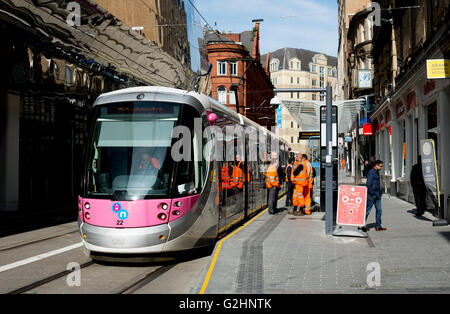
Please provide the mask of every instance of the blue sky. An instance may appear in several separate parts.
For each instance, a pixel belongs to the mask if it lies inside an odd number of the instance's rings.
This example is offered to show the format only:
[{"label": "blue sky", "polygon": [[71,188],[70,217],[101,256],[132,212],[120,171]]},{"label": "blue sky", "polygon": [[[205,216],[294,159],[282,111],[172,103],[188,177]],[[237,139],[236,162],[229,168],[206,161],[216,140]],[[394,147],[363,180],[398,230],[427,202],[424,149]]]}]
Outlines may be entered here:
[{"label": "blue sky", "polygon": [[210,0],[197,0],[196,4],[199,11],[212,27],[222,31],[242,32],[253,28],[252,19],[261,18],[265,20],[261,24],[260,50],[262,54],[285,47],[302,48],[321,52],[333,56],[337,56],[338,34],[337,0]]}]

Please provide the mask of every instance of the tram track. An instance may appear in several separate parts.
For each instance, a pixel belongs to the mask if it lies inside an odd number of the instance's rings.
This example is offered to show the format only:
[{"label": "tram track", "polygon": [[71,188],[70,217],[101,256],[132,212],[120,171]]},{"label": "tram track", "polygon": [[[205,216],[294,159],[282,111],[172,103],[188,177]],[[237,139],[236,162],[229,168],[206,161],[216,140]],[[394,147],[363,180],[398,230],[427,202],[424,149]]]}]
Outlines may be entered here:
[{"label": "tram track", "polygon": [[132,294],[150,283],[156,279],[160,276],[167,272],[177,265],[177,263],[172,264],[158,267],[157,269],[150,272],[144,275],[141,279],[130,285],[124,288],[120,289],[117,293],[118,294]]},{"label": "tram track", "polygon": [[79,233],[79,230],[77,229],[74,230],[69,232],[67,232],[48,237],[37,240],[27,242],[5,247],[4,248],[0,248],[0,252],[4,252],[20,248],[30,245],[36,244],[39,243],[58,238],[77,233]]},{"label": "tram track", "polygon": [[[26,292],[30,291],[36,288],[44,285],[51,282],[68,275],[75,271],[74,269],[70,270],[66,270],[53,275],[25,286],[14,290],[7,293],[5,294],[22,294]],[[90,266],[94,264],[94,261],[90,261],[80,265],[80,269],[82,269]]]}]

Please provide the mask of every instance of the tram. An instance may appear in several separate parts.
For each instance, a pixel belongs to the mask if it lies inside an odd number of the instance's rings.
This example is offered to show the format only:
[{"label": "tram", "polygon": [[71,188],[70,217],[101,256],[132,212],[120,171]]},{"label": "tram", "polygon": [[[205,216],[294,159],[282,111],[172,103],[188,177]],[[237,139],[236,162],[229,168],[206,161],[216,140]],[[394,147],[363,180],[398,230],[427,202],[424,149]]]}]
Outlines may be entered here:
[{"label": "tram", "polygon": [[[135,87],[103,94],[94,103],[91,114],[82,187],[78,202],[78,225],[84,245],[91,255],[113,254],[117,255],[175,252],[214,245],[218,237],[235,225],[253,215],[267,204],[267,191],[265,187],[265,174],[272,151],[278,150],[280,164],[284,167],[287,163],[290,149],[287,143],[259,125],[207,96],[194,92],[162,87]],[[235,177],[240,172],[240,178]]]}]

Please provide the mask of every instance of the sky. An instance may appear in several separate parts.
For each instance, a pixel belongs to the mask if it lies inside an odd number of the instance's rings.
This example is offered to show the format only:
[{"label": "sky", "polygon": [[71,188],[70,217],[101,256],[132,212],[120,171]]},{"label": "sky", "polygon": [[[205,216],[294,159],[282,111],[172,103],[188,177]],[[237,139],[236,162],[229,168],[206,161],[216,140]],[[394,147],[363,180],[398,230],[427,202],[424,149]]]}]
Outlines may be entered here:
[{"label": "sky", "polygon": [[286,47],[307,49],[327,54],[333,56],[337,56],[338,40],[338,15],[337,0],[197,0],[196,4],[199,11],[212,27],[220,31],[229,31],[236,33],[254,29],[253,19],[265,19],[261,24],[260,49],[262,54]]}]

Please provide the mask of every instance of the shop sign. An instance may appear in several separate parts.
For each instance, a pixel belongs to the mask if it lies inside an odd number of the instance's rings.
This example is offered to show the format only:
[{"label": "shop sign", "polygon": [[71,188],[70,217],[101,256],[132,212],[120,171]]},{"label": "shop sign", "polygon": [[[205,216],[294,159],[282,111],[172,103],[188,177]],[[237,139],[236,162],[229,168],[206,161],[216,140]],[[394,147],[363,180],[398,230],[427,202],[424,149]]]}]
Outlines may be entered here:
[{"label": "shop sign", "polygon": [[370,69],[366,69],[362,70],[358,70],[358,88],[372,88],[372,70]]},{"label": "shop sign", "polygon": [[366,207],[367,193],[367,188],[364,186],[354,186],[340,185],[338,189],[338,195],[337,218],[336,222],[338,225],[365,226]]},{"label": "shop sign", "polygon": [[363,125],[363,135],[367,136],[372,135],[373,135],[372,126],[372,124],[371,123],[367,123]]},{"label": "shop sign", "polygon": [[430,59],[432,60],[427,60],[427,78],[430,79],[450,78],[450,59]]},{"label": "shop sign", "polygon": [[425,140],[421,140],[420,150],[422,158],[422,169],[424,181],[427,188],[427,190],[431,191],[432,196],[434,196],[434,200],[440,208],[440,201],[439,194],[440,196],[438,175],[436,163],[435,147],[433,139],[427,139]]},{"label": "shop sign", "polygon": [[277,128],[282,128],[282,106],[278,106],[276,113],[277,123]]}]

